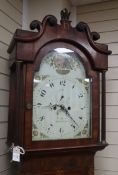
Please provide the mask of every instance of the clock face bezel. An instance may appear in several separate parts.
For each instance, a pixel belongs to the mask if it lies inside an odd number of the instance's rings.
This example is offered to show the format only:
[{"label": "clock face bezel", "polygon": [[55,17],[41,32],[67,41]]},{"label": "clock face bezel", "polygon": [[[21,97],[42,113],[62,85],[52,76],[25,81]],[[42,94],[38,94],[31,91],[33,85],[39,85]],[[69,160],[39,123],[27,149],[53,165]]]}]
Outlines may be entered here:
[{"label": "clock face bezel", "polygon": [[43,59],[39,71],[34,73],[33,92],[33,116],[32,139],[33,141],[50,140],[75,139],[86,138],[91,137],[91,81],[93,80],[87,78],[83,64],[82,65],[80,56],[71,50],[63,48],[58,48],[53,50],[46,55]]},{"label": "clock face bezel", "polygon": [[[32,117],[33,113],[32,110],[26,110],[25,113],[25,124],[26,122],[25,129],[25,146],[33,149],[35,148],[43,150],[62,148],[66,147],[67,148],[71,148],[76,146],[80,146],[88,144],[95,144],[99,137],[99,115],[99,108],[97,107],[99,102],[99,94],[95,92],[97,87],[99,93],[99,77],[97,72],[92,69],[92,67],[91,58],[80,50],[80,49],[75,47],[72,45],[66,43],[60,42],[62,43],[58,42],[56,43],[51,43],[42,48],[37,55],[36,55],[34,64],[28,64],[27,66],[26,85],[26,90],[27,88],[26,95],[26,100],[31,102],[32,104],[33,92],[33,84],[34,72],[38,71],[40,69],[40,65],[43,57],[50,51],[56,48],[60,48],[60,46],[64,48],[70,49],[77,53],[81,58],[81,60],[85,68],[87,77],[92,79],[92,105],[93,103],[92,108],[91,114],[92,112],[91,120],[92,126],[91,133],[91,137],[87,138],[75,139],[52,140],[46,140],[36,141],[32,141]],[[29,78],[33,80],[32,81],[30,80],[29,82]],[[30,96],[28,95],[27,97],[27,94],[31,94]],[[97,131],[96,133],[96,129],[97,127]],[[94,121],[98,120],[97,121],[97,122]],[[96,112],[97,110],[97,114]],[[28,136],[28,140],[27,138]]]}]

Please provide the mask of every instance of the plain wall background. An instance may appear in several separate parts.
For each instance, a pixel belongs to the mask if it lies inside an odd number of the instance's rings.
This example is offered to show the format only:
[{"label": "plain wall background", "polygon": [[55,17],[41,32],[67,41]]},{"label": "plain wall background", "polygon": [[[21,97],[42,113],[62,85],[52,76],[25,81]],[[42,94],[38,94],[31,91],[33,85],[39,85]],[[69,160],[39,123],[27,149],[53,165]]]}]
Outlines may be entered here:
[{"label": "plain wall background", "polygon": [[10,159],[8,155],[8,148],[6,144],[7,131],[8,111],[9,82],[9,74],[8,61],[9,57],[7,53],[7,49],[14,32],[16,28],[21,28],[29,30],[29,25],[31,21],[35,19],[42,20],[45,15],[50,14],[55,15],[59,23],[60,17],[60,11],[65,7],[72,11],[71,20],[73,17],[74,24],[79,21],[84,21],[88,23],[92,31],[94,30],[100,33],[101,37],[100,42],[108,44],[109,48],[113,52],[111,56],[109,56],[109,69],[107,73],[107,135],[107,140],[109,145],[106,149],[102,151],[97,153],[95,159],[95,175],[118,175],[118,0],[112,0],[107,2],[88,5],[77,7],[71,6],[68,0],[23,0],[23,11],[22,8],[22,0],[0,0],[0,175],[11,175],[15,174],[11,171],[10,164]]}]

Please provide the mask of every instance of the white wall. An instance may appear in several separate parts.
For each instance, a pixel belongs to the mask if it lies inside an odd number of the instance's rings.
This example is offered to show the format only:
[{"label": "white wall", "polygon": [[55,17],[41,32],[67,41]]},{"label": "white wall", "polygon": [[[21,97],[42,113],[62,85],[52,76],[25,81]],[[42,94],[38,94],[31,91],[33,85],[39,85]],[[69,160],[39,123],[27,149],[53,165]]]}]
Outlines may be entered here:
[{"label": "white wall", "polygon": [[42,20],[45,16],[50,14],[56,16],[58,20],[58,24],[60,21],[60,11],[64,8],[68,8],[66,9],[70,10],[70,5],[68,0],[50,0],[52,1],[48,0],[24,0],[23,3],[24,6],[23,11],[23,29],[25,29],[29,30],[29,23],[30,25],[31,21],[36,20],[42,21]]},{"label": "white wall", "polygon": [[96,31],[100,33],[101,37],[100,41],[99,42],[108,44],[110,50],[112,50],[112,54],[109,58],[109,69],[107,73],[107,104],[106,108],[107,108],[107,139],[107,143],[108,141],[109,145],[107,148],[102,151],[97,153],[95,159],[95,174],[98,175],[118,175],[118,0],[113,0],[107,2],[91,5],[89,5],[78,7],[77,12],[77,17],[78,21],[84,21],[88,23],[91,28],[92,31]]},{"label": "white wall", "polygon": [[7,152],[8,150],[6,143],[7,132],[8,112],[8,107],[9,87],[9,74],[8,61],[9,57],[7,53],[7,49],[14,32],[16,28],[21,28],[22,10],[22,4],[21,0],[0,0],[0,175],[11,175],[9,174],[13,175],[13,173],[11,173],[10,164],[10,159]]},{"label": "white wall", "polygon": [[[77,15],[78,21],[87,21],[90,27],[91,25],[91,29],[97,31],[101,34],[101,38],[99,42],[108,43],[109,47],[114,53],[109,57],[109,70],[107,74],[107,140],[110,145],[104,150],[96,154],[95,163],[95,171],[96,175],[118,175],[118,125],[117,127],[118,119],[118,59],[118,0],[113,0],[108,2],[80,7],[77,10]],[[9,79],[8,58],[7,49],[12,36],[16,28],[21,28],[22,8],[22,4],[21,0],[0,0],[0,175],[10,175],[10,165],[8,156],[7,152],[8,148],[6,146],[7,127],[8,105],[9,83]],[[28,29],[30,28],[28,26],[32,20],[36,19],[41,20],[47,14],[51,14],[55,15],[60,20],[59,12],[65,7],[69,9],[70,7],[67,0],[50,0],[52,1],[46,0],[24,0],[25,4],[23,14],[23,28]]]}]

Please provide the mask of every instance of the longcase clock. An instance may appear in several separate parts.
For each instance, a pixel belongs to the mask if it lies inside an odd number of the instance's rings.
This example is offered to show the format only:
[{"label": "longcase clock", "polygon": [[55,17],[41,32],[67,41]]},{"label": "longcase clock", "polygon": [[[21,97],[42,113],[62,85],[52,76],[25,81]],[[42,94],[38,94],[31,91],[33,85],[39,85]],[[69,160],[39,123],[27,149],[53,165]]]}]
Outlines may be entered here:
[{"label": "longcase clock", "polygon": [[10,54],[10,68],[11,72],[10,79],[9,121],[8,132],[8,143],[22,146],[26,152],[22,157],[19,170],[19,175],[90,175],[94,175],[94,156],[97,151],[107,147],[105,131],[106,133],[105,114],[105,76],[108,66],[108,56],[111,52],[105,44],[96,43],[95,41],[101,38],[97,32],[91,32],[87,24],[83,22],[79,22],[76,27],[72,27],[69,18],[70,13],[65,9],[61,11],[61,19],[60,24],[57,24],[57,20],[52,14],[45,17],[42,22],[35,20],[29,25],[32,30],[37,29],[37,32],[18,30],[15,33],[8,50]]}]

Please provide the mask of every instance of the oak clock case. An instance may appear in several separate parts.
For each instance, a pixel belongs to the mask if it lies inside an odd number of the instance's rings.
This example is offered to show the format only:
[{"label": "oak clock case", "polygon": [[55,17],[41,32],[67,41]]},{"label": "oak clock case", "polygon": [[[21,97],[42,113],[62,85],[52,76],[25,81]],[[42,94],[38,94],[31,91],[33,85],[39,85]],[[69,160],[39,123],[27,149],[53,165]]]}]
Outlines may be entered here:
[{"label": "oak clock case", "polygon": [[31,23],[30,28],[39,30],[36,32],[20,30],[16,30],[8,50],[10,54],[10,67],[11,71],[10,80],[9,116],[8,127],[8,143],[10,146],[13,142],[16,145],[22,146],[26,152],[21,158],[20,166],[18,170],[18,174],[23,175],[40,175],[48,174],[51,175],[67,175],[94,175],[94,156],[97,151],[107,147],[105,131],[106,133],[106,117],[105,108],[106,104],[105,89],[105,76],[108,66],[108,56],[111,52],[105,44],[99,44],[94,41],[100,38],[99,34],[95,32],[91,32],[87,24],[83,22],[78,23],[76,27],[72,27],[69,18],[70,13],[65,9],[61,11],[61,19],[60,24],[57,24],[57,19],[51,15],[46,16],[43,20],[42,23],[36,20]]}]

